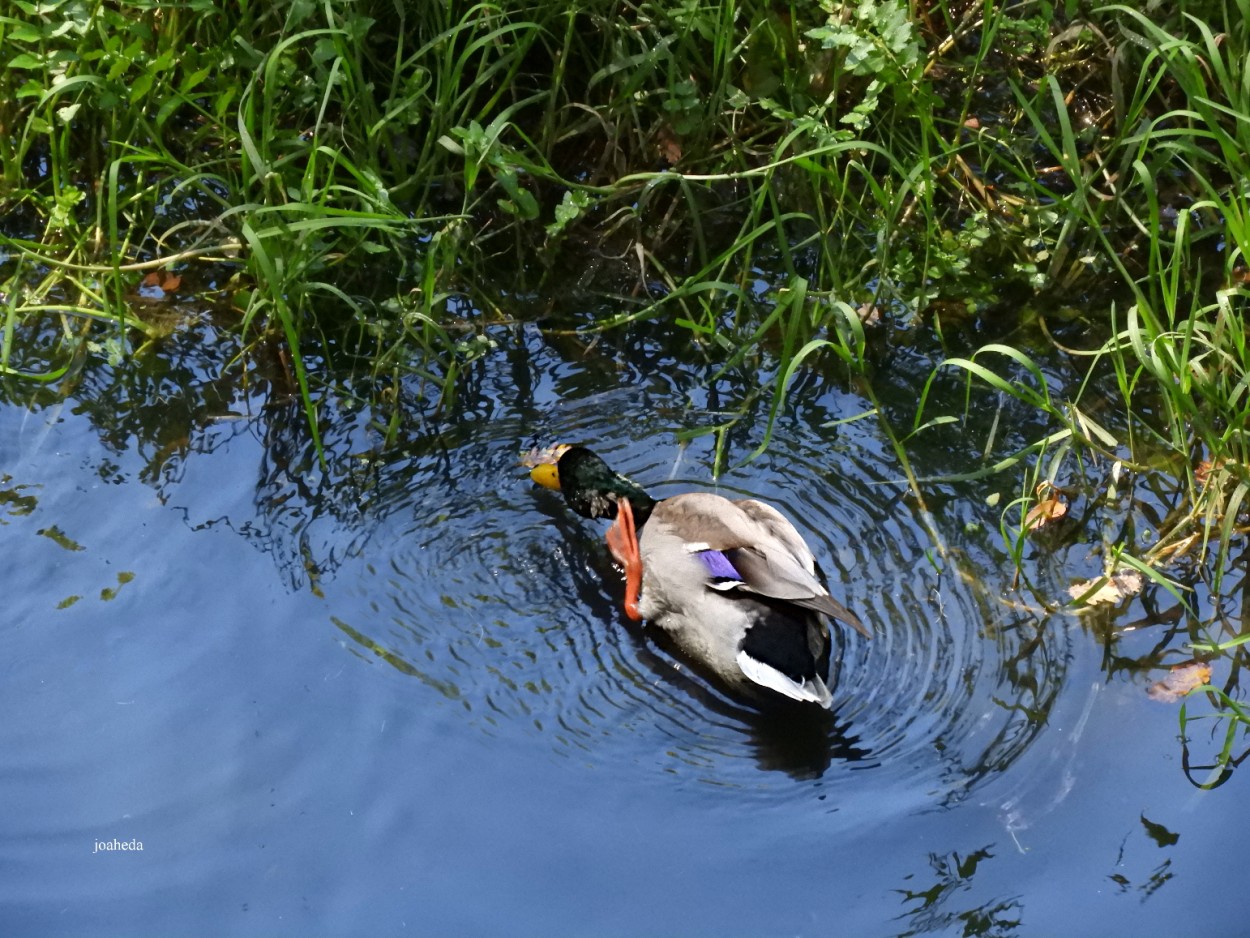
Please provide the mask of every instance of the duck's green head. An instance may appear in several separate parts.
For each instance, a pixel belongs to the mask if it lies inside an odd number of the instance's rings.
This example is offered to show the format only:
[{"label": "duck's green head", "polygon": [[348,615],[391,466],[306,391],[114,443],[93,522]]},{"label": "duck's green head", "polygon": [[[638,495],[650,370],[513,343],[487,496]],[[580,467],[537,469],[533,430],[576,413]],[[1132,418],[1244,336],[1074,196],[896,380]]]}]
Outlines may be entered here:
[{"label": "duck's green head", "polygon": [[546,450],[530,453],[524,462],[531,467],[531,479],[544,487],[562,492],[569,507],[583,517],[616,519],[618,498],[629,498],[637,526],[642,526],[656,503],[640,486],[612,470],[601,458],[585,447],[560,444]]}]

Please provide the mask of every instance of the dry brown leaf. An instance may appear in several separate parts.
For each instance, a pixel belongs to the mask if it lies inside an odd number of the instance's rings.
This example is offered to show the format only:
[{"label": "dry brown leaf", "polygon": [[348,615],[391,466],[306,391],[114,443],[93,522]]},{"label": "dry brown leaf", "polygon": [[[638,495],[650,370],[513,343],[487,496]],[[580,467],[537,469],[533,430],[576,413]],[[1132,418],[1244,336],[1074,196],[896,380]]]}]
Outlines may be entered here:
[{"label": "dry brown leaf", "polygon": [[865,302],[855,311],[862,323],[874,325],[879,324],[881,320],[881,311],[876,305],[869,302]]},{"label": "dry brown leaf", "polygon": [[1222,458],[1213,462],[1210,460],[1203,460],[1195,467],[1194,472],[1195,481],[1201,486],[1205,486],[1213,473],[1220,471],[1227,465],[1227,460]]},{"label": "dry brown leaf", "polygon": [[1175,703],[1196,688],[1208,684],[1211,676],[1211,667],[1206,663],[1195,661],[1173,667],[1165,678],[1150,685],[1146,692],[1152,700],[1168,703]]},{"label": "dry brown leaf", "polygon": [[[1144,578],[1140,573],[1126,569],[1111,576],[1089,596],[1084,601],[1087,606],[1116,603],[1129,596],[1133,596],[1140,592],[1144,585]],[[1068,591],[1073,600],[1078,600],[1105,578],[1100,577],[1092,580],[1081,581],[1070,587]]]},{"label": "dry brown leaf", "polygon": [[1158,563],[1164,560],[1173,561],[1185,555],[1189,550],[1201,537],[1201,533],[1193,533],[1183,538],[1179,541],[1156,550],[1154,556],[1155,562]]},{"label": "dry brown leaf", "polygon": [[1025,520],[1025,530],[1033,531],[1065,516],[1069,508],[1056,494],[1051,496],[1038,502],[1027,514]]},{"label": "dry brown leaf", "polygon": [[678,163],[682,157],[683,151],[681,143],[677,138],[670,127],[662,125],[657,133],[657,145],[662,158],[671,165]]}]

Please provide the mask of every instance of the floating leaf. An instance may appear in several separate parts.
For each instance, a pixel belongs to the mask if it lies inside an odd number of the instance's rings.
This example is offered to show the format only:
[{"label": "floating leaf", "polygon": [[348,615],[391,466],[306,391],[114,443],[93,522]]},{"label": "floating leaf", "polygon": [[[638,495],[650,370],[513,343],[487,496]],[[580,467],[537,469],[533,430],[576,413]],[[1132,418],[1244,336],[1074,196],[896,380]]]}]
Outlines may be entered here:
[{"label": "floating leaf", "polygon": [[36,532],[39,535],[47,537],[64,549],[71,551],[82,551],[87,549],[69,537],[57,526],[54,525],[48,528],[41,529]]},{"label": "floating leaf", "polygon": [[1144,579],[1140,573],[1130,570],[1125,570],[1108,577],[1101,577],[1091,580],[1081,581],[1070,587],[1068,591],[1073,600],[1080,600],[1084,597],[1084,604],[1091,606],[1116,603],[1129,596],[1133,596],[1140,592],[1144,584]]},{"label": "floating leaf", "polygon": [[[23,516],[31,514],[38,505],[37,497],[25,492],[33,486],[25,485],[17,485],[12,488],[0,489],[0,506],[7,507],[7,514],[13,516]],[[12,477],[6,474],[0,476],[0,483],[8,483],[12,482]]]},{"label": "floating leaf", "polygon": [[1025,520],[1025,530],[1034,531],[1065,516],[1069,508],[1056,494],[1051,496],[1038,502],[1027,514]]},{"label": "floating leaf", "polygon": [[130,571],[122,571],[117,574],[118,587],[114,588],[105,588],[101,590],[100,599],[104,601],[110,601],[116,598],[119,592],[120,587],[130,582],[135,578],[135,574]]},{"label": "floating leaf", "polygon": [[1177,702],[1193,690],[1209,683],[1211,672],[1210,666],[1202,662],[1195,661],[1173,667],[1165,678],[1151,685],[1147,690],[1148,696],[1154,700],[1167,703]]}]

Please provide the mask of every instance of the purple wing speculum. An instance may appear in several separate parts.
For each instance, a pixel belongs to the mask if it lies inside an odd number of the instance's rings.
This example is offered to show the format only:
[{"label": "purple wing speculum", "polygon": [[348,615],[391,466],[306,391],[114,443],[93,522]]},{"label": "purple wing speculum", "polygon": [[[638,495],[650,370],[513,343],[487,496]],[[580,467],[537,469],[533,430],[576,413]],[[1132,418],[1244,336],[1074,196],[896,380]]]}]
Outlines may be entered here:
[{"label": "purple wing speculum", "polygon": [[713,584],[717,588],[726,588],[743,583],[741,576],[724,552],[710,549],[699,551],[695,554],[702,563],[707,571],[710,578],[715,581],[720,581]]}]

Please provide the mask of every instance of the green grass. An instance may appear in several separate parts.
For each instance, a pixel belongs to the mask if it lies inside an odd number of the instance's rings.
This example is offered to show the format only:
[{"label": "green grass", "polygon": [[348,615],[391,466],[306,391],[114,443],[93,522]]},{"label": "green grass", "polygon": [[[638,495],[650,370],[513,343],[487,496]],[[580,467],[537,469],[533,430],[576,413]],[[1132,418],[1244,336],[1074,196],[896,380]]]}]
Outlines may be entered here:
[{"label": "green grass", "polygon": [[[1046,186],[1062,232],[1050,254],[1052,281],[1078,265],[1102,271],[1132,291],[1121,303],[1113,303],[1102,342],[1065,351],[1088,362],[1088,380],[1066,399],[1054,400],[1036,363],[1018,349],[988,345],[971,358],[951,358],[943,367],[963,370],[969,381],[1009,396],[1050,417],[1054,431],[991,468],[1018,467],[1025,479],[1022,496],[1004,512],[1003,537],[1018,562],[1030,533],[1025,521],[1039,483],[1096,482],[1113,463],[1129,470],[1128,490],[1159,474],[1174,480],[1175,505],[1159,530],[1146,537],[1122,530],[1103,545],[1108,575],[1120,567],[1136,569],[1172,591],[1191,619],[1192,654],[1224,659],[1232,686],[1206,689],[1209,712],[1196,718],[1190,705],[1180,713],[1184,739],[1197,718],[1225,722],[1208,775],[1195,784],[1220,785],[1240,760],[1234,747],[1250,723],[1233,693],[1245,656],[1240,636],[1246,622],[1217,612],[1247,585],[1240,561],[1247,531],[1246,497],[1250,487],[1250,453],[1245,429],[1250,412],[1250,366],[1246,338],[1250,317],[1247,288],[1247,162],[1250,151],[1250,7],[1240,2],[1225,5],[1214,23],[1189,15],[1163,26],[1128,6],[1105,9],[1127,39],[1123,65],[1110,89],[1115,122],[1091,140],[1081,136],[1061,80],[1049,75],[1031,94],[1017,87],[1019,105],[1056,166],[1061,187]],[[1115,434],[1091,417],[1082,402],[1091,379],[1111,373],[1122,409]],[[1195,602],[1168,575],[1180,563],[1197,564],[1212,614],[1198,619]],[[1121,511],[1112,497],[1107,510]]]}]

